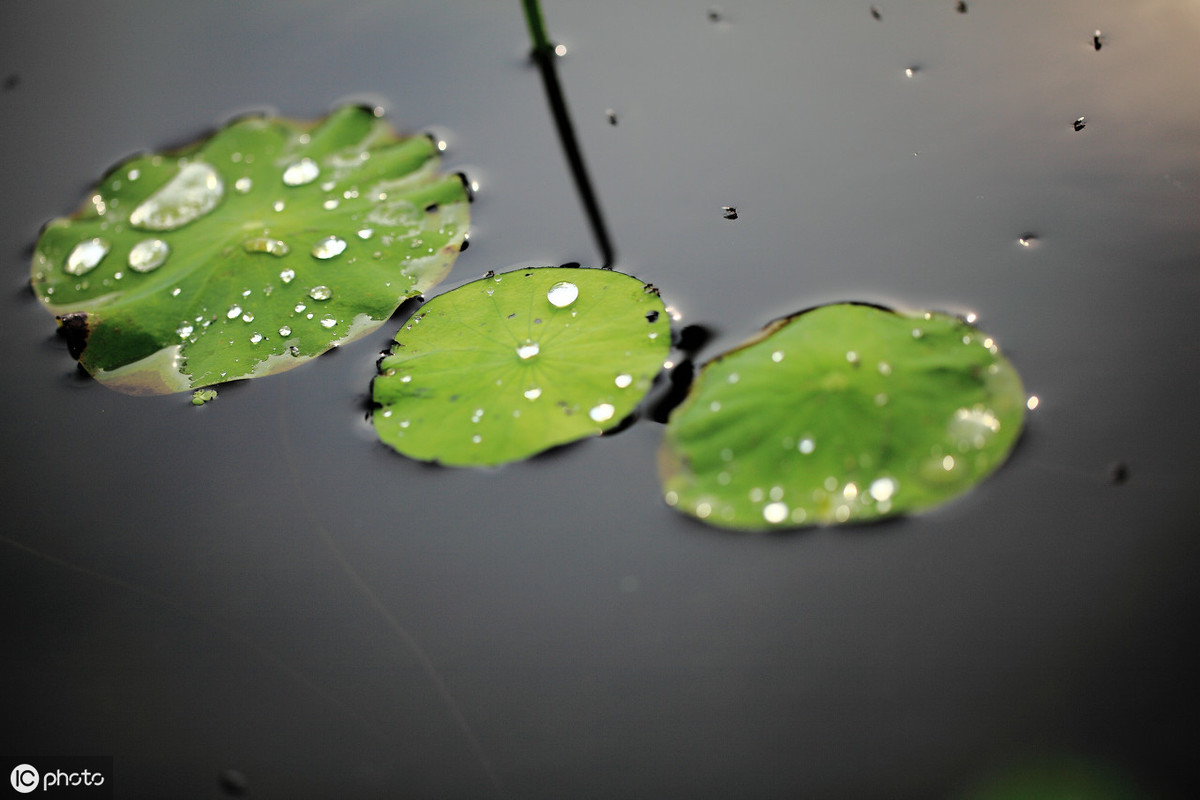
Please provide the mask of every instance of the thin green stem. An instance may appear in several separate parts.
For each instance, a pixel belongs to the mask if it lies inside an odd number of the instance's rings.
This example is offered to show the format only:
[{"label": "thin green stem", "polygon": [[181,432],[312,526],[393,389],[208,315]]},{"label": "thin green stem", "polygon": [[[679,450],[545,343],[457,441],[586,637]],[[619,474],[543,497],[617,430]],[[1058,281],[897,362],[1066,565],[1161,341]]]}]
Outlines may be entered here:
[{"label": "thin green stem", "polygon": [[539,0],[521,0],[533,45],[533,51],[536,52],[552,50],[553,47],[547,35],[540,6]]}]

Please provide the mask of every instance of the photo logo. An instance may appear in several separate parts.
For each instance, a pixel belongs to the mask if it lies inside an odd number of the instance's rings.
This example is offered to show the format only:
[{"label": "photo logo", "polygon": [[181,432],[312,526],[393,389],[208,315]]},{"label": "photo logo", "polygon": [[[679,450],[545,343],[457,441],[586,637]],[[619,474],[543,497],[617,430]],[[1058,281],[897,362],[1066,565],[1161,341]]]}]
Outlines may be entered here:
[{"label": "photo logo", "polygon": [[10,777],[11,785],[16,791],[24,794],[31,792],[38,788],[40,781],[40,777],[39,773],[35,768],[28,764],[20,764],[12,770]]}]

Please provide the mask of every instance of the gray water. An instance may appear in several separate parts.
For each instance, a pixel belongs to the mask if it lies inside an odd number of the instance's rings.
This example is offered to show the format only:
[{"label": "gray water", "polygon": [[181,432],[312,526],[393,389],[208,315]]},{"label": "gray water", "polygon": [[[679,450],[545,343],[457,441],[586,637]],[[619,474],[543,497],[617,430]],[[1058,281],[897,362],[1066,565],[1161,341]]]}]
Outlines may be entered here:
[{"label": "gray water", "polygon": [[705,3],[546,1],[549,30],[567,49],[558,72],[616,251],[615,268],[656,284],[688,322],[715,330],[700,360],[736,344],[775,316],[842,299],[976,313],[1041,401],[1011,462],[976,491],[933,513],[880,526],[754,537],[715,532],[662,504],[654,464],[662,427],[645,419],[624,432],[493,471],[439,470],[404,460],[377,443],[363,413],[375,357],[403,321],[285,375],[223,387],[217,401],[195,409],[186,395],[132,399],[81,378],[27,286],[29,251],[43,222],[73,209],[108,166],[132,152],[186,142],[240,111],[265,108],[313,119],[344,99],[381,101],[395,126],[447,139],[446,166],[480,182],[470,241],[443,289],[510,266],[599,261],[548,110],[517,3],[154,3],[6,2],[0,9],[3,326],[0,359],[5,520],[0,538],[5,754],[114,755],[117,797],[221,797],[221,773],[239,770],[254,797],[725,797],[947,798],[993,771],[1037,757],[1102,765],[1161,797],[1185,796],[1193,787],[1198,660],[1189,646],[1200,618],[1197,480],[1200,476],[1195,306],[1200,294],[1200,8],[1187,2],[973,0],[964,15],[950,2],[857,3],[721,2],[715,23]]}]

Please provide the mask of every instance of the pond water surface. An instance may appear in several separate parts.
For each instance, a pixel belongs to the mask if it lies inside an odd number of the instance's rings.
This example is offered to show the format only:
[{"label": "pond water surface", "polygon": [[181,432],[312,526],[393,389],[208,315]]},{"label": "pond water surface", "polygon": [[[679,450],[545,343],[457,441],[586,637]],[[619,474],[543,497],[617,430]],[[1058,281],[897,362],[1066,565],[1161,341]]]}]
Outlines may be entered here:
[{"label": "pond water surface", "polygon": [[265,108],[313,119],[346,98],[381,102],[396,126],[447,140],[446,165],[479,181],[470,240],[443,289],[510,267],[601,260],[555,132],[518,3],[5,3],[0,11],[3,315],[0,361],[5,522],[0,533],[5,754],[113,755],[117,797],[219,797],[243,781],[255,797],[724,797],[949,798],[993,772],[1037,757],[1104,766],[1160,797],[1187,796],[1194,782],[1197,659],[1189,646],[1200,617],[1197,480],[1200,476],[1196,322],[1200,259],[1200,7],[1193,3],[1063,2],[928,2],[856,3],[560,1],[544,7],[551,35],[567,49],[558,71],[620,269],[656,285],[687,322],[712,329],[701,361],[745,339],[770,319],[823,302],[848,300],[976,313],[1040,400],[1011,462],[977,490],[935,513],[884,525],[759,537],[720,533],[675,513],[662,503],[654,464],[662,426],[645,419],[620,433],[497,470],[440,470],[405,460],[378,444],[363,412],[376,357],[403,320],[288,374],[221,388],[217,400],[195,409],[187,396],[127,398],[81,377],[28,288],[29,251],[44,221],[72,210],[107,167],[128,154],[185,142],[240,111]]}]

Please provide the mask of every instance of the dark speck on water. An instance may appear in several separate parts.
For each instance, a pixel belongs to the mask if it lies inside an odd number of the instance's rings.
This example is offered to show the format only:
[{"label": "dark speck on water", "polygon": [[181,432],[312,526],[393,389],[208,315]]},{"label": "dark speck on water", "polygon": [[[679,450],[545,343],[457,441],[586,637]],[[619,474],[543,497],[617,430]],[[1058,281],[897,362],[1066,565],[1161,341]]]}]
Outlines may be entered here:
[{"label": "dark speck on water", "polygon": [[707,13],[707,17],[710,22],[715,23],[722,21],[722,15],[719,9],[714,7],[709,9]]},{"label": "dark speck on water", "polygon": [[219,782],[223,791],[227,796],[236,797],[243,797],[247,796],[248,785],[245,775],[237,770],[230,769],[222,772],[219,778]]},{"label": "dark speck on water", "polygon": [[1103,42],[1103,35],[1101,31],[1097,29],[1094,33],[1093,37],[1093,41],[1094,49],[1098,51],[1101,49]]},{"label": "dark speck on water", "polygon": [[1110,468],[1110,478],[1113,485],[1121,485],[1127,482],[1129,478],[1129,469],[1127,464],[1123,462],[1116,462]]},{"label": "dark speck on water", "polygon": [[11,90],[16,88],[20,82],[20,77],[18,73],[13,73],[7,76],[6,76],[3,82],[3,90]]},{"label": "dark speck on water", "polygon": [[722,209],[724,218],[728,220],[734,220],[738,219],[738,213],[736,208],[731,206],[723,206]]},{"label": "dark speck on water", "polygon": [[1083,130],[1086,126],[1086,118],[1082,116],[1074,120],[1073,127],[1075,131],[1079,131]]},{"label": "dark speck on water", "polygon": [[872,5],[870,8],[870,13],[873,18],[877,20],[881,20],[882,16],[881,10],[876,6]]},{"label": "dark speck on water", "polygon": [[614,109],[608,108],[605,112],[610,125],[616,126],[618,123],[617,115]]},{"label": "dark speck on water", "polygon": [[967,3],[963,0],[958,0],[956,6],[956,10],[960,13],[965,14],[968,10]]}]

